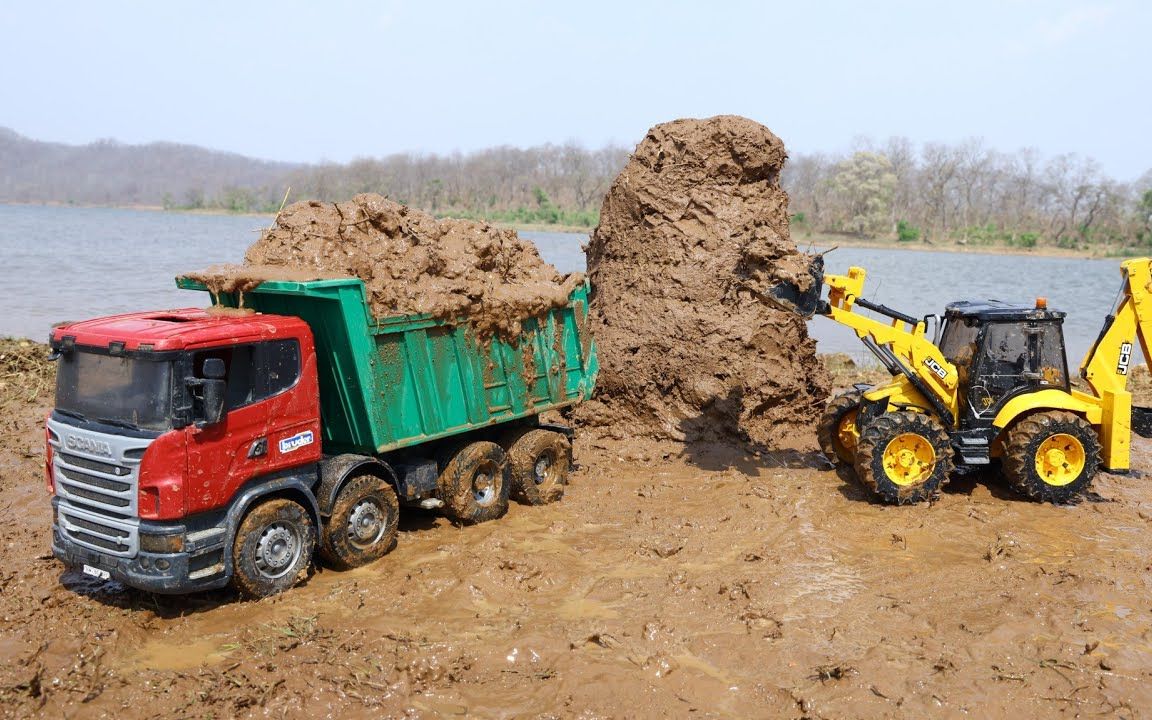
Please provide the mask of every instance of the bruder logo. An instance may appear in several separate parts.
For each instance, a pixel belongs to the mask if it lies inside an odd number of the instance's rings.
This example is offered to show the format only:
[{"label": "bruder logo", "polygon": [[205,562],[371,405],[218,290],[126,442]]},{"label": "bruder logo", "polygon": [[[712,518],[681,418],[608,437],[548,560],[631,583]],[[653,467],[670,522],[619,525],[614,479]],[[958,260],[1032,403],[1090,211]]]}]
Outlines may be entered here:
[{"label": "bruder logo", "polygon": [[64,444],[70,449],[96,455],[107,457],[113,457],[112,448],[108,442],[80,436],[68,435]]},{"label": "bruder logo", "polygon": [[280,440],[278,445],[281,454],[289,453],[311,444],[314,442],[314,433],[309,430],[297,434]]}]

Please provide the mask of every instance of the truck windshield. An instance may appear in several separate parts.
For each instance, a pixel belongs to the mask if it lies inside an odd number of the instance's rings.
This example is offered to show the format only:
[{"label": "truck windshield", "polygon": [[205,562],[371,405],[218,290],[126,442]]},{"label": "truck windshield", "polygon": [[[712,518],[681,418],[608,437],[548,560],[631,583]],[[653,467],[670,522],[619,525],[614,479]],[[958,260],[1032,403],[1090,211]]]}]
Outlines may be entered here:
[{"label": "truck windshield", "polygon": [[130,426],[150,430],[162,430],[171,428],[171,362],[128,357],[116,357],[77,350],[60,356],[57,376],[56,409],[67,414],[78,415],[83,419]]}]

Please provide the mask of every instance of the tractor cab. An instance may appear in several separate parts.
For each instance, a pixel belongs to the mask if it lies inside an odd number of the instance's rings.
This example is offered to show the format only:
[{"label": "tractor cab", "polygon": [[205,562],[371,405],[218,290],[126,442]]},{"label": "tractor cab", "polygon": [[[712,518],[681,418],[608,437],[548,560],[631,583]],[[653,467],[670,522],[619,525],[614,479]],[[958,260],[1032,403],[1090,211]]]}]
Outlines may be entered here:
[{"label": "tractor cab", "polygon": [[1019,395],[1046,389],[1070,390],[1062,327],[1065,312],[1048,309],[1041,297],[1033,308],[991,300],[954,302],[947,306],[944,325],[939,344],[940,351],[958,370],[961,429],[989,428],[998,411],[1008,400]]}]

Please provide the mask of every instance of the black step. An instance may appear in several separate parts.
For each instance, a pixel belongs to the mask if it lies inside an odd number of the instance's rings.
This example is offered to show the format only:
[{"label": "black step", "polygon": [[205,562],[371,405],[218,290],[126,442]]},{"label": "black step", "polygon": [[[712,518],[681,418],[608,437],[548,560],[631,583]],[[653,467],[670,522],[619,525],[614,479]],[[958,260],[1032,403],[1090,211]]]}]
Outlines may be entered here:
[{"label": "black step", "polygon": [[990,463],[989,441],[986,433],[982,431],[978,433],[958,433],[953,436],[952,445],[957,452],[959,461],[966,465],[986,465]]}]

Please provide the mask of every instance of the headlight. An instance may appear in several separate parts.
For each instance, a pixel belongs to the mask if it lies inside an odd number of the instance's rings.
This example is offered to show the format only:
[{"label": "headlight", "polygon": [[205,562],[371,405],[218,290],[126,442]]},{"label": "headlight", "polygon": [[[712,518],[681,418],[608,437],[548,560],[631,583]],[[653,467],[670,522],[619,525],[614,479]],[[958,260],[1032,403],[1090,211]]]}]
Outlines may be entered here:
[{"label": "headlight", "polygon": [[184,548],[184,538],[183,534],[168,535],[156,535],[140,534],[139,541],[140,550],[153,553],[175,553],[182,552]]}]

